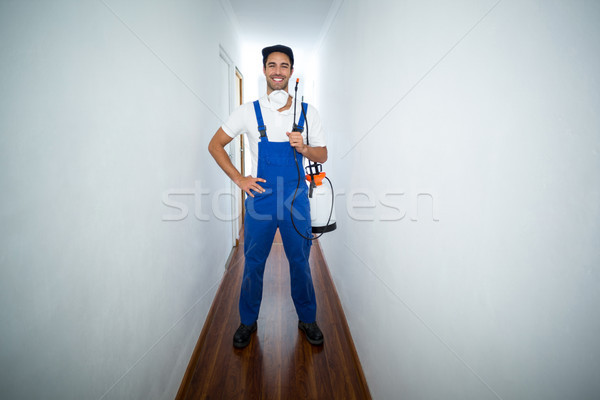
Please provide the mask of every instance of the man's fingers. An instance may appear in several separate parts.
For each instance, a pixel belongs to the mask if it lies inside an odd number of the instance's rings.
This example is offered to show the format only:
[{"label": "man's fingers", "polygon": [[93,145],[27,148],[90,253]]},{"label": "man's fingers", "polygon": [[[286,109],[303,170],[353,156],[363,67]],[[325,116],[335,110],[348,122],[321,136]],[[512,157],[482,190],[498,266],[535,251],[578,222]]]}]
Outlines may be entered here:
[{"label": "man's fingers", "polygon": [[253,193],[251,192],[254,191],[260,193],[264,193],[265,189],[260,186],[257,182],[266,182],[266,180],[262,178],[255,178],[251,176],[247,176],[244,183],[240,185],[239,185],[249,196],[254,197],[255,197]]},{"label": "man's fingers", "polygon": [[294,132],[290,134],[288,134],[290,143],[291,146],[299,150],[302,147],[303,143],[303,139],[300,133]]},{"label": "man's fingers", "polygon": [[257,178],[259,177],[255,178],[250,176],[248,178],[252,179],[254,183],[255,182],[259,181],[262,182],[266,182],[266,180],[262,178]]}]

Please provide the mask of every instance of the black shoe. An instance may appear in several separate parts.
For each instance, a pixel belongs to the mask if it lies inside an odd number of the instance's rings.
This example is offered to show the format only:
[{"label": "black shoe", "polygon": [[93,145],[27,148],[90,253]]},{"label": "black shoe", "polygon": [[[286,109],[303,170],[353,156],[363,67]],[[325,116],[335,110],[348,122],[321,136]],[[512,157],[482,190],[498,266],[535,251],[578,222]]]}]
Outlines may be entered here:
[{"label": "black shoe", "polygon": [[252,333],[257,330],[257,322],[255,321],[252,325],[248,325],[240,324],[234,335],[233,342],[234,347],[239,348],[243,348],[247,346],[250,342]]},{"label": "black shoe", "polygon": [[304,332],[309,343],[313,345],[321,345],[324,340],[323,335],[321,331],[316,322],[310,323],[306,323],[299,321],[298,325],[299,329]]}]

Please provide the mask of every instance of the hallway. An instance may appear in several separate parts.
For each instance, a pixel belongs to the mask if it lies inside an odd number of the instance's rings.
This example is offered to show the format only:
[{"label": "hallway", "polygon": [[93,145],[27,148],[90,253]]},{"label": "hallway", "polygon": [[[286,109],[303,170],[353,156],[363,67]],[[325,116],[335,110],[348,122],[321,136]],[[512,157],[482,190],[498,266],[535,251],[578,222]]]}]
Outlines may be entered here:
[{"label": "hallway", "polygon": [[177,396],[177,400],[215,399],[370,399],[369,391],[352,340],[345,317],[318,242],[314,243],[310,257],[311,269],[318,303],[317,320],[325,336],[324,346],[311,346],[297,328],[297,316],[291,299],[288,265],[279,233],[277,233],[265,270],[263,299],[258,324],[258,330],[248,347],[240,350],[232,346],[233,333],[239,324],[238,301],[244,263],[243,242],[237,248],[215,298],[197,346]]},{"label": "hallway", "polygon": [[[158,1],[126,0],[0,1],[0,191],[0,367],[0,394],[10,400],[159,400],[215,398],[338,398],[486,400],[511,399],[600,399],[600,319],[595,311],[600,297],[600,1],[488,0],[447,1],[315,0],[300,2],[225,0]],[[320,325],[326,337],[322,349],[309,346],[298,331],[281,244],[273,245],[257,334],[248,348],[237,352],[232,345],[243,259],[232,251],[238,239],[241,192],[206,150],[211,139],[238,106],[266,95],[267,87],[261,48],[279,43],[292,47],[295,57],[291,82],[300,79],[298,95],[318,112],[329,153],[324,170],[335,188],[336,230],[321,237],[312,252]],[[228,149],[242,175],[252,175],[248,135]]]}]

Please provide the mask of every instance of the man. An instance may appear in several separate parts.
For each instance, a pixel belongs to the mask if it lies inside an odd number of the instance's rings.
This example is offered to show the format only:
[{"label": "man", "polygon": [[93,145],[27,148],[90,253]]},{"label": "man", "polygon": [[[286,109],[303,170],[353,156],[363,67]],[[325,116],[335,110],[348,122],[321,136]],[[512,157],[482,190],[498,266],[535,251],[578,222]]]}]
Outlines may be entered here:
[{"label": "man", "polygon": [[[242,348],[250,343],[252,333],[256,331],[261,300],[264,269],[277,228],[281,234],[285,253],[290,265],[291,291],[294,304],[299,318],[299,328],[312,345],[323,344],[323,335],[316,322],[316,301],[309,264],[311,241],[301,236],[296,230],[306,237],[311,237],[310,216],[306,185],[303,178],[298,188],[298,168],[303,172],[303,157],[321,163],[327,161],[327,151],[318,113],[311,105],[300,105],[296,113],[307,126],[303,133],[292,131],[294,120],[293,99],[288,92],[288,83],[293,71],[294,59],[292,50],[288,46],[277,45],[263,48],[263,70],[267,85],[267,94],[257,101],[244,104],[230,116],[227,122],[217,130],[209,145],[209,151],[223,171],[249,196],[246,200],[246,217],[244,231],[244,244],[245,264],[239,304],[241,323],[234,335],[233,342],[235,347]],[[231,162],[224,148],[233,138],[246,132],[252,159],[252,175],[243,177]],[[290,212],[293,197],[293,222]]]}]

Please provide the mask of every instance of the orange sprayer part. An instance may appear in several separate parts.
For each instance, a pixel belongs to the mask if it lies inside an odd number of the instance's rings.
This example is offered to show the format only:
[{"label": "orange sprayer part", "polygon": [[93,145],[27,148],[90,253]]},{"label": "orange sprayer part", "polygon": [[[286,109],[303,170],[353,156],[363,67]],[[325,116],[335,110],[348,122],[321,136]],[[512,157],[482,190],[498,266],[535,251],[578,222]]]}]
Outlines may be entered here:
[{"label": "orange sprayer part", "polygon": [[[314,175],[314,180],[316,185],[318,186],[322,185],[323,182],[322,182],[326,175],[326,173],[325,172],[321,172],[321,173]],[[305,175],[307,181],[311,182],[311,175],[307,174],[308,175]]]}]

